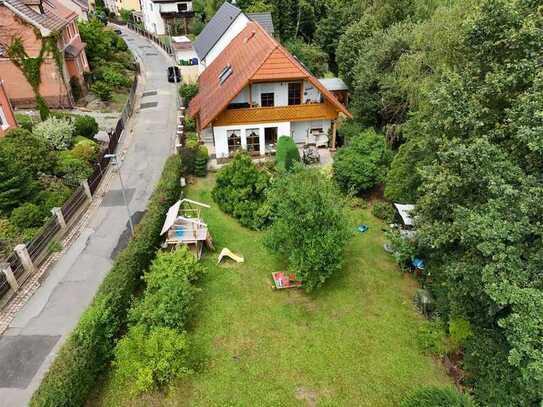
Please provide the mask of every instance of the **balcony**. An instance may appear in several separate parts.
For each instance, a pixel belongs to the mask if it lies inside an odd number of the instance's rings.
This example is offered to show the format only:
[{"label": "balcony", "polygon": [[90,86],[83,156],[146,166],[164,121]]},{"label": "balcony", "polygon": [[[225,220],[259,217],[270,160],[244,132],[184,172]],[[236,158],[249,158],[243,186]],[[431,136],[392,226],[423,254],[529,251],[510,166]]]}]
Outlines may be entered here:
[{"label": "balcony", "polygon": [[222,112],[217,118],[214,123],[215,126],[221,126],[237,124],[263,123],[276,122],[306,121],[326,119],[333,120],[337,118],[337,112],[334,107],[327,103],[315,103],[313,104],[305,104],[275,107],[239,108],[241,109],[228,109]]}]

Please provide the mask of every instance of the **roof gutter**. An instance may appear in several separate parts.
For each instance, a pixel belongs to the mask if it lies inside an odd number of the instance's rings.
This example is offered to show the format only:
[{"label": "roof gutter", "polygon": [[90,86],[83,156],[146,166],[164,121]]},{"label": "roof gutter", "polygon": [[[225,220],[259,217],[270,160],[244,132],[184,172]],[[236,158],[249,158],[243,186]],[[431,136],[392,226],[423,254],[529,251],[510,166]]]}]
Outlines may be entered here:
[{"label": "roof gutter", "polygon": [[29,23],[38,28],[40,32],[43,37],[47,37],[51,34],[51,30],[50,30],[43,26],[37,23],[24,14],[20,12],[17,8],[13,7],[9,2],[1,1],[0,0],[0,4],[2,4],[18,16]]}]

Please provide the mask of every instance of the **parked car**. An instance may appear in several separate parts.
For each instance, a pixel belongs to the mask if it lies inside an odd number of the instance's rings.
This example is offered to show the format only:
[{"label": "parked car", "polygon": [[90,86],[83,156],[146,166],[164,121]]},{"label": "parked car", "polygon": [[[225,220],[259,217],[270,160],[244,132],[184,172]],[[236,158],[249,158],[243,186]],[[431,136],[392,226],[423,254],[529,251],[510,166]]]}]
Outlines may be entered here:
[{"label": "parked car", "polygon": [[114,29],[114,32],[119,35],[123,34],[121,33],[123,32],[119,29]]},{"label": "parked car", "polygon": [[169,66],[167,72],[168,81],[176,83],[181,82],[181,74],[180,69],[176,66]]}]

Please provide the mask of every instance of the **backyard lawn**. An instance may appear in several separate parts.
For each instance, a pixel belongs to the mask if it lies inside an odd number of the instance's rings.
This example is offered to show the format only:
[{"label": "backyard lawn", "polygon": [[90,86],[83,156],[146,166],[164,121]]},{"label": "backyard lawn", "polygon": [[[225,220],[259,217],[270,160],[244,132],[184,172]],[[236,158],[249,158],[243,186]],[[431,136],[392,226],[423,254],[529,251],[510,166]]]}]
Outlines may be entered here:
[{"label": "backyard lawn", "polygon": [[[189,187],[186,193],[190,198],[211,204],[213,208],[204,210],[204,218],[210,226],[217,252],[224,247],[245,256],[245,263],[216,265],[217,253],[207,254],[203,260],[209,271],[201,284],[202,291],[194,320],[190,330],[197,372],[164,392],[132,398],[111,380],[105,380],[103,391],[90,402],[95,405],[250,406],[386,406],[395,405],[407,391],[422,385],[448,385],[450,381],[437,361],[422,352],[417,341],[417,332],[425,321],[417,314],[411,302],[416,286],[411,276],[400,273],[392,258],[383,251],[382,223],[370,215],[369,210],[352,211],[353,235],[346,252],[344,272],[331,280],[319,291],[309,295],[302,291],[287,290],[275,291],[271,289],[271,272],[285,270],[285,260],[268,252],[262,245],[263,234],[242,228],[235,220],[225,215],[213,204],[210,193],[215,177],[208,177]],[[371,227],[366,234],[355,234],[354,225],[365,222]]]}]

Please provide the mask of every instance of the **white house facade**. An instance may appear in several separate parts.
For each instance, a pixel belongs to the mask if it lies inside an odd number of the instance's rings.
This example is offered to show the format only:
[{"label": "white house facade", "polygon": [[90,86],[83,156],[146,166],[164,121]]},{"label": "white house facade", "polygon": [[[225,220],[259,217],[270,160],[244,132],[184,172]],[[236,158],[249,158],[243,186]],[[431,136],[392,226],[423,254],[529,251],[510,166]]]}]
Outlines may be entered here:
[{"label": "white house facade", "polygon": [[141,0],[143,23],[146,30],[147,31],[157,35],[174,35],[178,33],[178,27],[182,27],[184,32],[188,30],[188,23],[194,14],[192,1],[151,0]]}]

